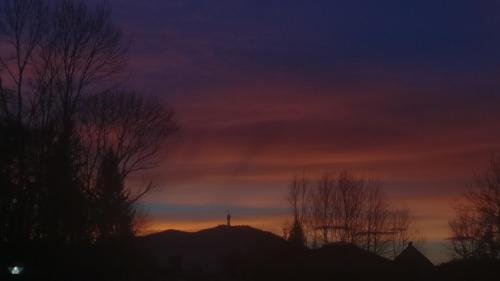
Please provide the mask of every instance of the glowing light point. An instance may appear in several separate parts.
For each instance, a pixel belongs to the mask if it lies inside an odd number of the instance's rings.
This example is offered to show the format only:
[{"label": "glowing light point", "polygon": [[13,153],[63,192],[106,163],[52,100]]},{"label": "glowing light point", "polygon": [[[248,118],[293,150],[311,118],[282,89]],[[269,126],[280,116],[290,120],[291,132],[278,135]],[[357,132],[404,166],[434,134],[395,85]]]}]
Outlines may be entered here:
[{"label": "glowing light point", "polygon": [[15,266],[7,268],[9,269],[10,274],[15,275],[20,275],[22,273],[23,269],[23,267],[18,266]]}]

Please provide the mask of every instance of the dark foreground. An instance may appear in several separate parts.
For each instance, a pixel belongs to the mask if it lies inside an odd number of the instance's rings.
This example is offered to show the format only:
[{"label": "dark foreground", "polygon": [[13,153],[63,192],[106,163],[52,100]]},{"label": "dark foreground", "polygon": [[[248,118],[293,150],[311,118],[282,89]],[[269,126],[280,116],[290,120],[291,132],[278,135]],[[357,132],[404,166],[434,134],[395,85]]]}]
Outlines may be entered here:
[{"label": "dark foreground", "polygon": [[[314,250],[297,248],[273,234],[248,227],[227,227],[222,226],[193,233],[169,231],[123,241],[103,242],[92,245],[65,246],[60,244],[34,243],[19,245],[2,245],[0,251],[1,280],[86,280],[253,280],[429,280],[462,281],[500,280],[500,261],[455,261],[436,266],[428,263],[423,257],[419,260],[410,249],[405,257],[394,261],[366,252],[352,245],[336,243]],[[18,275],[14,275],[8,270],[14,266],[22,267],[23,271]]]}]

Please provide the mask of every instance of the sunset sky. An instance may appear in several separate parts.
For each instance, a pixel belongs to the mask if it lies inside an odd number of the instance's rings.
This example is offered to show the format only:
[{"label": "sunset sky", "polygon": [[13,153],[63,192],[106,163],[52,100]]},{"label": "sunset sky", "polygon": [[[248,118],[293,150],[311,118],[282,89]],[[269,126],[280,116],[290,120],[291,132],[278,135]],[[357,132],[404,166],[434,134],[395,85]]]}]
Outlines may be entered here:
[{"label": "sunset sky", "polygon": [[[235,224],[247,224],[279,233],[288,216],[286,188],[293,175],[303,172],[309,177],[348,170],[360,176],[380,178],[395,205],[409,208],[415,217],[415,227],[428,242],[425,250],[434,261],[445,260],[444,240],[450,235],[447,226],[456,200],[474,175],[485,169],[492,154],[500,150],[500,3],[493,0],[347,1],[249,0],[112,0],[113,16],[130,43],[130,70],[126,75],[126,83],[146,95],[155,96],[175,110],[181,129],[167,144],[161,154],[162,164],[152,172],[158,190],[143,200],[142,207],[146,217],[142,232],[171,228],[194,230],[224,223],[226,212],[230,209]],[[138,175],[131,184],[139,184],[142,178]]]}]

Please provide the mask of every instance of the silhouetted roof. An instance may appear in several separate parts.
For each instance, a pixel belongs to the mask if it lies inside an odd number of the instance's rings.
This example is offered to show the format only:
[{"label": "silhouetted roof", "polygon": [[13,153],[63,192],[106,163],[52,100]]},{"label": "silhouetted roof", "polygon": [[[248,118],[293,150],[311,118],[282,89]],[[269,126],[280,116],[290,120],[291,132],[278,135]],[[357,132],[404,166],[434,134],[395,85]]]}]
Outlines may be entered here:
[{"label": "silhouetted roof", "polygon": [[392,266],[392,262],[390,260],[360,248],[352,243],[339,242],[335,242],[325,245],[318,249],[312,250],[312,251],[317,263],[326,262],[331,264],[330,267],[335,267],[345,269],[360,269],[373,268],[386,269]]},{"label": "silhouetted roof", "polygon": [[410,242],[405,250],[402,251],[400,255],[396,257],[394,261],[398,266],[402,266],[407,268],[426,269],[430,269],[434,267],[433,263],[424,255],[420,251],[414,247],[412,243]]}]

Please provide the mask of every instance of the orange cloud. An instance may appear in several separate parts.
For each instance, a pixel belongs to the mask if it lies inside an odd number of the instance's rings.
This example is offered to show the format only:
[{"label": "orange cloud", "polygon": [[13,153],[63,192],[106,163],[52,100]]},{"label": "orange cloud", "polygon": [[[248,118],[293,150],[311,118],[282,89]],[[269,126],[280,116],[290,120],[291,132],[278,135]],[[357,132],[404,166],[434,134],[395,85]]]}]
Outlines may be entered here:
[{"label": "orange cloud", "polygon": [[[208,204],[263,207],[278,206],[286,209],[286,187],[294,174],[303,172],[312,179],[326,172],[335,173],[345,169],[367,177],[377,177],[384,182],[386,191],[396,204],[408,207],[414,214],[417,227],[426,239],[443,241],[449,236],[447,223],[453,212],[452,202],[463,190],[474,174],[482,170],[492,153],[500,149],[500,129],[497,124],[500,114],[496,108],[498,96],[486,95],[479,99],[464,92],[480,86],[471,82],[462,88],[446,83],[431,84],[425,89],[404,81],[366,81],[357,85],[334,81],[330,83],[312,81],[295,80],[289,77],[259,81],[234,81],[204,89],[196,89],[178,96],[174,101],[182,127],[180,134],[168,144],[168,148],[163,155],[165,162],[152,173],[161,190],[145,198],[144,204],[156,203],[189,205]],[[213,218],[198,219],[195,213],[181,219],[161,218],[153,214],[143,232],[171,228],[195,230],[224,222]],[[253,218],[247,216],[239,222],[279,233],[287,216],[270,213]]]}]

